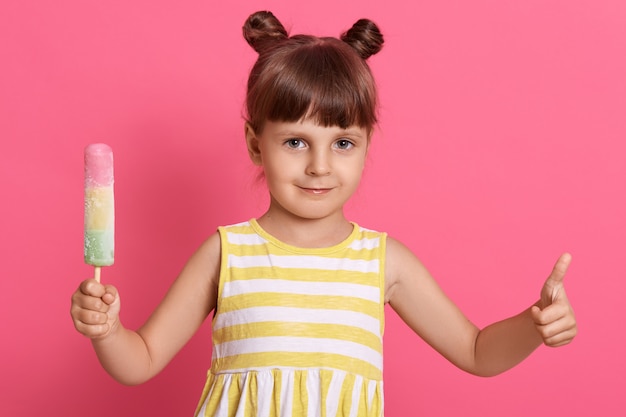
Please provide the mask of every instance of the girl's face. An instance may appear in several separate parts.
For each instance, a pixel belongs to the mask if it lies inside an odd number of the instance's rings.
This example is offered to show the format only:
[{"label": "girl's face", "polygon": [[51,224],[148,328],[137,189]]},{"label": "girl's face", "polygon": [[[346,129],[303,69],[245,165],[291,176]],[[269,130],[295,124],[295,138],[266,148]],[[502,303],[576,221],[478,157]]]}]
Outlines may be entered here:
[{"label": "girl's face", "polygon": [[336,126],[330,127],[321,126],[308,119],[297,122],[266,122],[261,134],[257,135],[248,124],[246,128],[246,137],[251,158],[255,164],[262,166],[271,197],[270,212],[285,212],[302,219],[320,219],[336,215],[343,217],[343,206],[356,190],[360,182],[369,143],[368,131],[364,128],[354,126],[344,129]]}]

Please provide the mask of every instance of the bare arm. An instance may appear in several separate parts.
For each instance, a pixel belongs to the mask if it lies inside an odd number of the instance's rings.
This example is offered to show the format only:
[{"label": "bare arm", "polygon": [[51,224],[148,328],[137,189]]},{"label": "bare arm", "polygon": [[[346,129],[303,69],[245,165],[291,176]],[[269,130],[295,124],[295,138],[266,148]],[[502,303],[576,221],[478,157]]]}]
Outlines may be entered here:
[{"label": "bare arm", "polygon": [[72,313],[77,330],[91,338],[94,349],[103,367],[113,378],[122,383],[131,385],[143,383],[159,373],[193,335],[211,311],[215,308],[220,264],[220,249],[219,234],[213,234],[192,256],[162,301],[143,326],[136,331],[125,329],[119,319],[120,299],[115,288],[110,286],[103,286],[92,280],[85,281],[73,296]]},{"label": "bare arm", "polygon": [[570,260],[569,254],[562,256],[544,285],[542,299],[529,308],[517,315],[490,325],[481,330],[472,323],[444,293],[423,265],[404,245],[390,238],[387,245],[386,278],[386,299],[403,320],[422,338],[456,366],[474,375],[489,376],[506,371],[519,363],[543,343],[553,346],[559,346],[568,343],[576,335],[576,324],[572,310],[563,288],[562,280]]}]

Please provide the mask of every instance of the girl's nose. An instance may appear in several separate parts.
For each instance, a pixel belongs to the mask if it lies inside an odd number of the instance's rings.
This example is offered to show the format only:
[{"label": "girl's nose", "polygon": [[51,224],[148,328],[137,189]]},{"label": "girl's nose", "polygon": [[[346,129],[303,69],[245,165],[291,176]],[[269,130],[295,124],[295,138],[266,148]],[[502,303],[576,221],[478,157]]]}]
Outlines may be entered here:
[{"label": "girl's nose", "polygon": [[322,150],[320,150],[311,154],[311,158],[307,167],[307,174],[315,176],[322,176],[330,174],[331,170],[330,158],[328,154]]}]

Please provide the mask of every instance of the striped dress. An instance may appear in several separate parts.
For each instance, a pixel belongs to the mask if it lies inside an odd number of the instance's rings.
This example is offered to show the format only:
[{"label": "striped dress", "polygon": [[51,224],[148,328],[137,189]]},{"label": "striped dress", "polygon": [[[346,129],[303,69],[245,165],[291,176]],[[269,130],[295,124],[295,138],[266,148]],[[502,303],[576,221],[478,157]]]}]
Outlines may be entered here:
[{"label": "striped dress", "polygon": [[338,245],[326,248],[304,249],[285,244],[266,233],[253,218],[248,222],[220,228],[222,255],[217,309],[213,321],[213,356],[205,387],[195,416],[273,417],[330,416],[378,417],[383,415],[382,340],[384,321],[384,267],[386,235],[353,225],[353,233]]}]

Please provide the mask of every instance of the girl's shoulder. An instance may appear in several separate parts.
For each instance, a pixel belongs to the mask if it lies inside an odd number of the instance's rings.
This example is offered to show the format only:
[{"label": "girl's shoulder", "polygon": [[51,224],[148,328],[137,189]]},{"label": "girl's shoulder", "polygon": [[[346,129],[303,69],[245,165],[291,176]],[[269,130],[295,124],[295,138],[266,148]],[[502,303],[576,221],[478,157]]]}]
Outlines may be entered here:
[{"label": "girl's shoulder", "polygon": [[385,270],[386,301],[389,301],[396,289],[404,287],[411,282],[415,283],[425,278],[430,280],[430,275],[426,268],[410,248],[399,240],[388,235],[386,241]]}]

